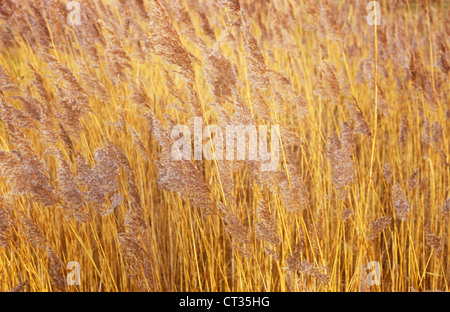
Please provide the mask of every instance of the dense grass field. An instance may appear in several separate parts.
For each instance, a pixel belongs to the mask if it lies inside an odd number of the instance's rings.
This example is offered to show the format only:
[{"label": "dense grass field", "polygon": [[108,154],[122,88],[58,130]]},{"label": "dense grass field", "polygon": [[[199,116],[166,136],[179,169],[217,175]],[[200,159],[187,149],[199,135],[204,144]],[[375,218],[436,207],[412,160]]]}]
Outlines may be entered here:
[{"label": "dense grass field", "polygon": [[[450,1],[380,1],[371,5],[369,1],[235,0],[3,0],[0,9],[0,291],[95,291],[261,291],[381,292],[449,290],[450,146]],[[246,137],[248,143],[233,158],[234,148],[225,137],[226,126],[235,127],[238,140]],[[257,147],[244,130],[256,130]],[[270,171],[262,169],[269,159],[276,159]],[[267,144],[269,151],[264,159],[261,148]]]}]

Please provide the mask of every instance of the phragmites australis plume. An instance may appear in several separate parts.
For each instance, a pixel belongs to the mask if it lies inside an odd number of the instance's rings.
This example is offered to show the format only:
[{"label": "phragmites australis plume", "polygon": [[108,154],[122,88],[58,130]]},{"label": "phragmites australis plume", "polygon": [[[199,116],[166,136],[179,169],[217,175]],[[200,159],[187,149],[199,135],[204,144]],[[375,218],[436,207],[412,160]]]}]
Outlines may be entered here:
[{"label": "phragmites australis plume", "polygon": [[35,152],[32,142],[22,133],[16,125],[12,124],[8,124],[8,130],[10,137],[10,144],[16,147],[9,152],[2,150],[0,153],[0,175],[6,177],[11,187],[10,194],[19,196],[27,194],[31,196],[36,201],[41,203],[46,206],[50,206],[56,204],[54,189],[50,182],[47,169],[45,164]]},{"label": "phragmites australis plume", "polygon": [[181,74],[187,81],[195,81],[195,75],[188,52],[181,42],[178,34],[171,22],[164,7],[159,0],[153,0],[149,2],[149,29],[151,32],[150,38],[156,54],[160,55],[167,63],[178,66]]},{"label": "phragmites australis plume", "polygon": [[364,267],[361,263],[360,268],[360,272],[358,284],[358,291],[361,292],[369,292],[371,291],[369,282],[368,280],[369,276],[365,266]]},{"label": "phragmites australis plume", "polygon": [[189,14],[183,4],[177,1],[168,1],[168,9],[173,11],[176,17],[176,21],[180,24],[180,32],[183,34],[193,42],[197,42],[198,38],[193,22]]},{"label": "phragmites australis plume", "polygon": [[328,61],[324,60],[321,67],[320,66],[321,80],[317,86],[316,93],[322,97],[330,101],[334,105],[340,104],[340,99],[341,87],[336,73],[336,69],[334,65]]},{"label": "phragmites australis plume", "polygon": [[297,272],[297,274],[303,274],[312,277],[323,285],[327,285],[329,283],[330,279],[327,273],[322,272],[326,272],[327,268],[323,266],[319,267],[310,262],[306,260],[301,260],[297,259],[295,262],[291,257],[291,261],[287,261],[289,269]]},{"label": "phragmites australis plume", "polygon": [[46,252],[47,257],[48,261],[48,272],[52,288],[57,291],[66,291],[66,281],[63,275],[63,266],[59,258],[52,247],[35,222],[29,217],[23,213],[20,213],[18,220],[22,227],[26,238],[34,247]]},{"label": "phragmites australis plume", "polygon": [[289,173],[289,179],[285,170],[280,173],[278,184],[281,189],[281,195],[283,199],[285,207],[289,210],[294,211],[301,211],[307,208],[309,204],[309,193],[308,189],[302,180],[300,176],[295,167],[291,165],[287,165],[287,170]]},{"label": "phragmites australis plume", "polygon": [[210,191],[201,174],[192,161],[183,159],[175,161],[174,154],[181,152],[171,148],[174,146],[173,141],[167,130],[155,116],[151,111],[145,114],[153,134],[155,138],[162,148],[161,157],[158,162],[158,185],[163,189],[176,192],[183,197],[188,197],[193,206],[203,209],[205,215],[214,213],[216,209],[211,199]]},{"label": "phragmites australis plume", "polygon": [[408,139],[409,131],[409,124],[406,115],[403,115],[400,122],[400,127],[399,142],[402,149],[405,149]]},{"label": "phragmites australis plume", "polygon": [[247,67],[248,79],[251,83],[253,88],[258,89],[266,89],[270,87],[268,78],[267,73],[267,68],[265,62],[264,57],[258,45],[257,40],[253,34],[251,25],[250,23],[243,13],[241,13],[242,24],[240,28],[242,32],[244,41],[244,45],[246,54],[246,61]]},{"label": "phragmites australis plume", "polygon": [[213,27],[212,27],[206,14],[206,11],[202,5],[200,8],[196,10],[196,12],[199,18],[200,27],[203,31],[206,36],[213,42],[217,41],[216,40],[216,36]]},{"label": "phragmites australis plume", "polygon": [[0,92],[9,91],[15,92],[13,91],[20,91],[14,82],[11,77],[1,65],[0,68]]},{"label": "phragmites australis plume", "polygon": [[127,269],[131,278],[136,278],[142,274],[145,277],[140,286],[142,290],[148,289],[151,291],[155,291],[159,289],[158,281],[155,277],[154,271],[155,269],[154,258],[150,251],[150,246],[148,241],[147,228],[144,218],[145,218],[141,204],[141,200],[137,188],[133,179],[130,179],[128,183],[128,189],[131,196],[131,201],[129,204],[129,209],[126,215],[125,222],[125,231],[120,233],[119,234],[119,242],[126,258],[128,263]]},{"label": "phragmites australis plume", "polygon": [[129,55],[125,51],[121,45],[119,40],[111,29],[102,21],[100,24],[105,36],[107,44],[107,48],[104,52],[105,58],[107,63],[106,68],[113,82],[116,84],[120,81],[127,81],[127,70],[132,70],[131,59]]},{"label": "phragmites australis plume", "polygon": [[444,45],[442,42],[439,42],[439,47],[440,51],[439,56],[434,65],[441,70],[441,71],[444,75],[448,75],[450,72],[450,66],[447,60],[446,54],[447,55],[445,46]]},{"label": "phragmites australis plume", "polygon": [[392,182],[393,172],[391,167],[389,163],[385,163],[383,167],[383,175],[387,183],[391,183]]},{"label": "phragmites australis plume", "polygon": [[73,215],[78,221],[83,222],[88,222],[88,216],[87,212],[83,211],[83,207],[85,204],[85,199],[78,185],[76,178],[73,174],[70,166],[66,159],[61,151],[57,151],[57,159],[59,163],[59,167],[57,171],[58,180],[59,184],[59,194],[64,202],[63,207],[70,214],[67,216]]},{"label": "phragmites australis plume", "polygon": [[382,217],[372,222],[370,227],[370,231],[368,235],[367,241],[370,243],[374,242],[377,238],[379,234],[383,231],[390,225],[392,218],[393,217],[387,216],[386,217]]},{"label": "phragmites australis plume", "polygon": [[20,110],[11,105],[5,100],[4,96],[0,94],[0,110],[2,114],[0,119],[9,124],[13,124],[16,123],[19,127],[24,128],[32,128],[36,127],[36,124],[32,117]]},{"label": "phragmites australis plume", "polygon": [[309,114],[307,103],[306,99],[300,92],[296,91],[291,81],[287,76],[280,72],[271,69],[267,71],[272,86],[277,86],[277,89],[281,90],[283,96],[289,99],[288,103],[292,103],[293,112],[299,117],[305,115]]},{"label": "phragmites australis plume", "polygon": [[28,280],[26,281],[20,282],[14,287],[10,289],[10,292],[24,292],[29,286],[29,282]]},{"label": "phragmites australis plume", "polygon": [[[86,194],[86,202],[92,202],[97,211],[102,215],[107,215],[113,211],[111,207],[120,205],[121,197],[117,194],[119,187],[118,180],[120,173],[120,167],[130,171],[128,162],[123,160],[124,157],[122,152],[111,142],[106,142],[104,148],[100,148],[95,151],[95,164],[91,169],[86,161],[81,155],[77,155],[77,182],[86,186],[88,190]],[[107,209],[105,204],[107,196],[114,203]]]},{"label": "phragmites australis plume", "polygon": [[343,122],[341,123],[342,128],[341,141],[335,133],[331,134],[328,139],[328,143],[326,147],[326,156],[330,164],[332,177],[331,178],[333,184],[337,189],[339,199],[344,199],[346,196],[345,188],[353,183],[354,179],[353,141],[353,135],[350,127],[347,123]]},{"label": "phragmites australis plume", "polygon": [[426,101],[430,107],[433,112],[437,111],[439,104],[439,98],[433,86],[431,80],[430,75],[422,63],[420,57],[411,52],[410,56],[409,67],[409,78],[414,88],[422,91]]},{"label": "phragmites australis plume", "polygon": [[242,225],[237,215],[226,205],[218,201],[218,208],[221,212],[223,216],[223,220],[225,223],[227,232],[229,233],[233,240],[233,246],[245,257],[250,257],[252,253],[249,248],[250,244],[249,234],[247,228]]},{"label": "phragmites australis plume", "polygon": [[6,204],[2,198],[0,198],[0,247],[4,247],[8,246],[12,237],[12,232],[11,232],[13,224],[13,218],[11,208],[10,206]]},{"label": "phragmites australis plume", "polygon": [[256,235],[261,239],[273,245],[277,245],[281,244],[281,239],[278,234],[277,231],[276,221],[271,214],[267,202],[262,197],[258,203],[257,210],[257,214],[260,220],[256,223],[255,228]]},{"label": "phragmites australis plume", "polygon": [[355,126],[353,130],[354,133],[359,133],[363,135],[365,135],[371,138],[372,137],[370,129],[368,124],[355,97],[353,97],[353,101],[349,101],[347,106],[349,109],[351,113]]},{"label": "phragmites australis plume", "polygon": [[240,0],[219,0],[218,2],[222,7],[226,9],[228,14],[229,14],[235,18],[234,23],[238,25],[241,23],[240,14],[241,11]]},{"label": "phragmites australis plume", "polygon": [[219,47],[216,43],[210,50],[203,42],[199,45],[201,46],[205,62],[204,70],[206,79],[211,87],[211,91],[214,101],[218,104],[222,104],[225,99],[232,97],[232,91],[236,85],[236,79],[230,62],[227,58],[223,56],[219,49]]},{"label": "phragmites australis plume", "polygon": [[442,259],[441,258],[443,255],[443,238],[436,235],[431,232],[428,232],[426,236],[425,235],[426,241],[428,246],[432,247],[434,252],[434,256],[438,259]]},{"label": "phragmites australis plume", "polygon": [[[38,100],[32,96],[29,89],[22,89],[23,96],[11,96],[10,99],[17,99],[21,101],[23,110],[23,114],[31,118],[35,121],[42,121],[42,115],[49,115],[49,110],[45,108],[45,106]],[[26,128],[30,126],[24,126]]]},{"label": "phragmites australis plume", "polygon": [[344,224],[345,223],[354,215],[354,210],[350,208],[348,208],[344,210],[343,211],[341,215],[341,220]]},{"label": "phragmites australis plume", "polygon": [[217,164],[219,171],[220,180],[220,184],[224,193],[227,204],[232,205],[236,203],[234,195],[234,191],[236,186],[233,175],[234,167],[235,167],[231,162],[221,160],[217,160]]},{"label": "phragmites australis plume", "polygon": [[410,175],[408,179],[408,183],[407,187],[409,188],[413,188],[417,186],[419,182],[420,172],[419,168],[415,168],[413,172]]},{"label": "phragmites australis plume", "polygon": [[443,217],[444,216],[446,216],[450,211],[450,197],[446,199],[442,207],[441,208]]},{"label": "phragmites australis plume", "polygon": [[52,55],[45,53],[41,53],[40,55],[42,59],[46,62],[53,73],[58,75],[59,80],[63,82],[64,88],[64,96],[63,100],[67,101],[69,105],[72,105],[67,109],[75,110],[82,114],[90,111],[89,100],[87,95],[83,88],[82,88],[72,72],[69,68],[61,63]]},{"label": "phragmites australis plume", "polygon": [[409,215],[411,209],[404,192],[401,186],[396,183],[395,182],[392,188],[392,196],[394,204],[394,207],[396,211],[397,215],[397,217],[404,221],[406,221]]},{"label": "phragmites australis plume", "polygon": [[178,66],[178,71],[184,79],[186,83],[186,89],[189,103],[191,106],[195,115],[200,116],[202,115],[202,111],[201,104],[196,85],[196,76],[191,59],[190,54],[182,44],[178,34],[171,22],[165,9],[159,0],[152,0],[149,5],[150,6],[149,13],[149,28],[151,32],[150,38],[156,54],[160,56],[166,63]]},{"label": "phragmites australis plume", "polygon": [[326,1],[321,0],[319,3],[320,7],[320,21],[323,21],[325,26],[326,30],[325,36],[330,39],[333,40],[337,41],[341,40],[341,37],[340,30],[333,12]]}]

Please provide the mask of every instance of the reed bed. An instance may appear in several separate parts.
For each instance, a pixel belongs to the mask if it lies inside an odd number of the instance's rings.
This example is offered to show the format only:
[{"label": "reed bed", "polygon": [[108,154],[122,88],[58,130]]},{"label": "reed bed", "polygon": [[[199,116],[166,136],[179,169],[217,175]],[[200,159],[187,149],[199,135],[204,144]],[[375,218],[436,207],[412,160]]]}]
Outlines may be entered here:
[{"label": "reed bed", "polygon": [[[86,1],[40,0],[2,0],[0,6],[0,291],[53,291],[202,291],[301,291],[342,292],[367,291],[447,291],[450,266],[448,259],[450,196],[449,172],[450,90],[450,5],[448,1],[380,1],[380,25],[368,23],[368,1],[232,0],[98,0]],[[258,159],[221,159],[217,133],[213,127],[279,127],[264,144],[279,143],[279,159],[272,171],[261,170],[263,155],[257,150]],[[198,120],[203,136],[191,136],[186,158],[179,160],[177,125],[194,132]],[[255,150],[246,148],[237,152],[247,156]],[[223,152],[234,152],[228,144]]]}]

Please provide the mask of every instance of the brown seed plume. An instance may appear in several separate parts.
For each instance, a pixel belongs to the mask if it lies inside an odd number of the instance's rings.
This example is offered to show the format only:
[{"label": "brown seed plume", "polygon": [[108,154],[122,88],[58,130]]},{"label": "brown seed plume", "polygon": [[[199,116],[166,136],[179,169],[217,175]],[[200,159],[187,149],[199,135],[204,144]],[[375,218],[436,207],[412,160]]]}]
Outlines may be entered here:
[{"label": "brown seed plume", "polygon": [[57,159],[59,163],[59,167],[57,171],[59,186],[59,196],[63,199],[64,203],[64,208],[69,214],[69,216],[72,215],[80,222],[88,222],[88,214],[82,209],[85,203],[85,199],[79,187],[75,177],[73,174],[69,164],[65,159],[61,151],[57,152]]},{"label": "brown seed plume", "polygon": [[12,214],[11,207],[4,202],[2,198],[0,198],[0,247],[4,247],[8,246],[11,240],[12,236],[12,232],[11,232],[13,224],[13,218]]},{"label": "brown seed plume", "polygon": [[0,92],[9,91],[16,92],[14,91],[19,91],[18,87],[16,85],[9,74],[6,71],[1,65],[0,68]]},{"label": "brown seed plume", "polygon": [[342,142],[335,133],[329,136],[326,148],[326,156],[330,164],[332,176],[331,179],[333,184],[338,192],[338,198],[343,200],[346,196],[345,188],[353,183],[354,177],[354,163],[352,151],[353,143],[352,131],[348,124],[342,121],[342,134],[341,136]]},{"label": "brown seed plume", "polygon": [[257,209],[257,213],[259,220],[255,226],[255,231],[258,237],[263,240],[269,242],[270,244],[277,245],[281,244],[281,239],[278,234],[277,231],[276,221],[272,216],[270,212],[266,201],[262,197],[258,203]]},{"label": "brown seed plume", "polygon": [[324,60],[320,69],[321,76],[321,80],[317,87],[316,92],[322,97],[330,101],[334,105],[339,104],[340,100],[341,87],[338,80],[335,66],[329,62]]},{"label": "brown seed plume", "polygon": [[435,63],[434,66],[435,66],[441,70],[441,71],[444,75],[448,75],[450,72],[450,66],[447,60],[446,56],[447,54],[446,49],[443,43],[441,42],[439,42],[439,48],[440,52],[438,58]]},{"label": "brown seed plume", "polygon": [[409,128],[408,120],[406,116],[407,115],[403,115],[401,119],[400,126],[400,131],[399,140],[400,146],[404,149],[406,146],[408,140],[409,132],[410,131]]},{"label": "brown seed plume", "polygon": [[188,52],[181,42],[178,34],[171,22],[165,9],[159,0],[153,0],[149,2],[149,29],[151,33],[150,36],[151,41],[156,53],[162,57],[167,63],[179,66],[180,72],[185,79],[189,81],[195,81],[195,75]]},{"label": "brown seed plume", "polygon": [[368,124],[365,118],[355,97],[353,97],[353,101],[349,101],[347,106],[349,109],[352,115],[352,117],[355,123],[355,127],[353,130],[354,133],[358,133],[371,137],[371,132]]},{"label": "brown seed plume", "polygon": [[353,217],[354,211],[354,210],[349,208],[344,210],[343,211],[341,215],[341,220],[344,224],[345,223],[351,218],[352,215]]},{"label": "brown seed plume", "polygon": [[250,244],[249,235],[247,228],[242,225],[241,222],[234,212],[232,212],[229,207],[222,203],[218,201],[218,209],[222,212],[223,220],[226,226],[226,230],[229,234],[237,243],[233,242],[234,246],[239,250],[244,257],[250,257],[251,253],[249,248]]},{"label": "brown seed plume", "polygon": [[434,256],[438,259],[442,259],[441,258],[443,255],[443,238],[436,235],[431,232],[428,232],[425,238],[426,238],[427,245],[433,248],[434,252]]},{"label": "brown seed plume", "polygon": [[386,217],[382,217],[378,219],[377,219],[371,223],[370,231],[368,237],[368,243],[371,243],[375,241],[378,237],[380,233],[386,229],[390,225],[392,218],[393,217],[388,216]]},{"label": "brown seed plume", "polygon": [[397,215],[401,220],[406,221],[409,215],[410,209],[411,209],[404,192],[401,186],[396,183],[393,186],[392,190],[392,194],[394,205]]},{"label": "brown seed plume", "polygon": [[27,280],[28,281],[19,282],[15,287],[11,288],[9,292],[22,292],[26,291],[29,286],[29,281]]},{"label": "brown seed plume", "polygon": [[53,290],[60,291],[66,291],[66,281],[63,275],[63,266],[59,258],[44,235],[43,235],[41,230],[33,220],[23,213],[20,213],[18,219],[25,233],[26,238],[34,247],[42,250],[46,252],[47,257],[48,261],[48,272]]},{"label": "brown seed plume", "polygon": [[443,217],[444,216],[446,216],[450,211],[450,197],[446,199],[442,207],[441,208]]},{"label": "brown seed plume", "polygon": [[54,190],[51,184],[45,164],[35,152],[33,145],[29,139],[13,124],[8,124],[10,139],[9,143],[16,148],[10,148],[11,152],[4,151],[0,151],[0,174],[8,179],[11,187],[10,192],[13,195],[30,195],[35,201],[40,202],[47,207],[56,204]]},{"label": "brown seed plume", "polygon": [[391,183],[392,182],[393,172],[391,166],[390,167],[389,163],[385,163],[383,167],[383,175],[387,183]]}]

